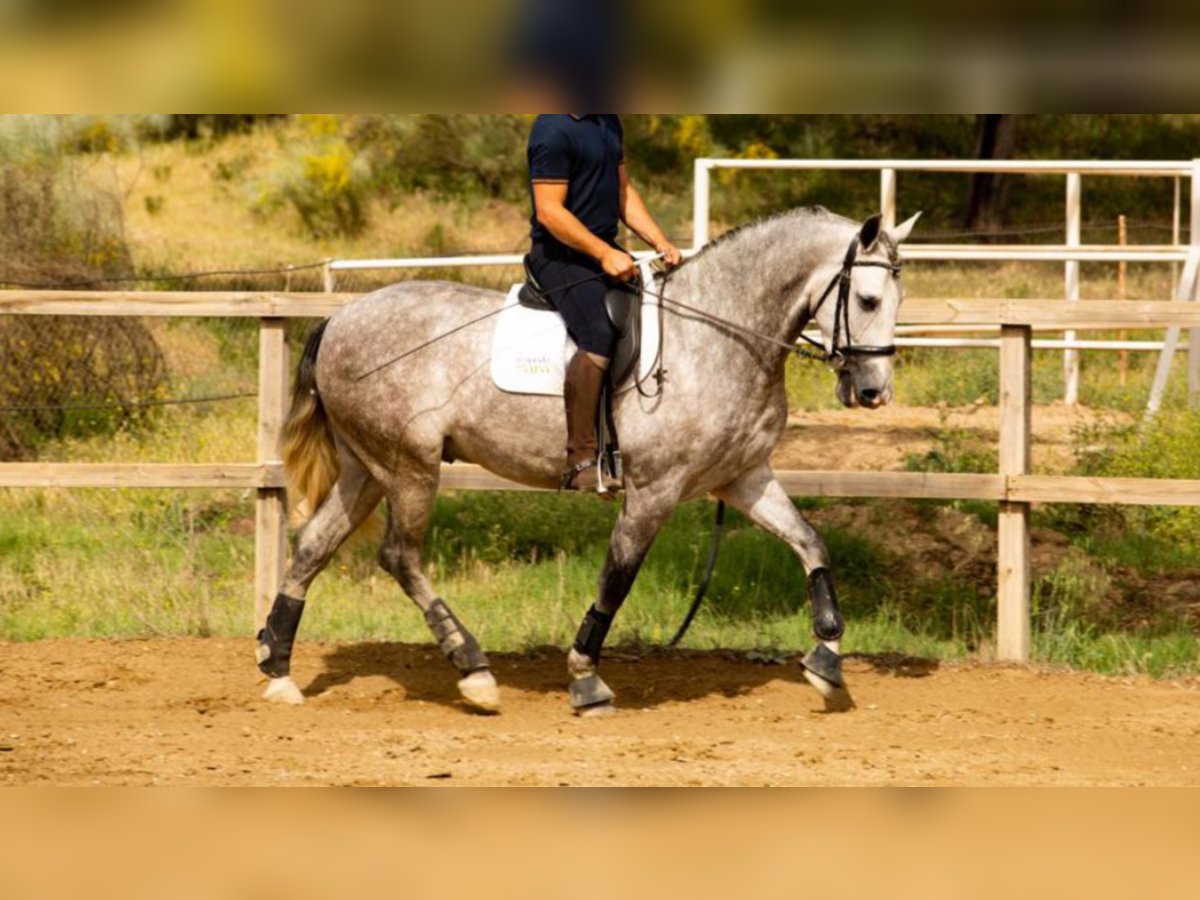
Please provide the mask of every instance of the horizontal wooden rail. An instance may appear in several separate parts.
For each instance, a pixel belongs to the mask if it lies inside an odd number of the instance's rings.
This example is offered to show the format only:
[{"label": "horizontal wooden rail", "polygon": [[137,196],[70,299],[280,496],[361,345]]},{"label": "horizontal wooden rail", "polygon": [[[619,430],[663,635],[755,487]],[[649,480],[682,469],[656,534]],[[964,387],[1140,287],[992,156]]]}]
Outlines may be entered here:
[{"label": "horizontal wooden rail", "polygon": [[115,488],[233,488],[240,489],[283,488],[287,484],[282,465],[249,463],[177,464],[142,463],[114,464],[31,462],[27,463],[0,463],[0,487]]},{"label": "horizontal wooden rail", "polygon": [[1170,301],[1124,301],[1110,300],[1076,301],[1027,299],[909,299],[904,302],[899,317],[900,325],[1024,325],[1036,330],[1102,330],[1160,328],[1169,325],[1184,327],[1200,327],[1200,305]]},{"label": "horizontal wooden rail", "polygon": [[[0,291],[0,315],[165,316],[303,318],[324,318],[356,298],[358,294],[302,294],[223,292],[162,292],[16,291]],[[1077,302],[1046,299],[944,299],[907,298],[900,312],[899,325],[1027,325],[1036,330],[1102,330],[1200,326],[1200,305],[1173,301],[1136,301],[1096,300]]]},{"label": "horizontal wooden rail", "polygon": [[779,471],[775,474],[789,494],[794,496],[829,497],[998,500],[1004,497],[1004,480],[1000,475],[987,474],[823,471]]},{"label": "horizontal wooden rail", "polygon": [[325,318],[361,295],[353,293],[310,293],[197,291],[110,291],[0,290],[0,314],[98,316],[297,318]]},{"label": "horizontal wooden rail", "polygon": [[[776,473],[782,485],[793,496],[816,497],[1008,501],[1017,502],[1187,506],[1200,506],[1200,480],[1140,478],[1098,478],[1079,476],[992,474],[781,470]],[[35,463],[0,463],[0,488],[189,488],[280,489],[287,485],[282,465],[246,463],[220,464],[151,464]],[[442,467],[441,488],[453,490],[518,491],[538,490],[493,474],[476,465],[455,464]]]},{"label": "horizontal wooden rail", "polygon": [[1200,480],[1143,478],[1097,478],[1080,476],[1016,475],[1008,477],[1007,499],[1023,502],[1179,506],[1200,506]]}]

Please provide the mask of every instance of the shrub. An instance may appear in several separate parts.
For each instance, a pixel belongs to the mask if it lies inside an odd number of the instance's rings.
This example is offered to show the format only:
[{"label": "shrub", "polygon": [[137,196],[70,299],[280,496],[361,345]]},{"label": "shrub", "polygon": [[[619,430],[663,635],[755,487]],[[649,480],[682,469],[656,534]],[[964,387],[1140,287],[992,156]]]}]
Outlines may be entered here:
[{"label": "shrub", "polygon": [[122,318],[56,317],[48,320],[31,317],[0,317],[0,459],[31,458],[40,444],[47,439],[109,431],[120,424],[144,419],[140,402],[161,397],[166,381],[165,361],[159,347],[141,321]]},{"label": "shrub", "polygon": [[922,455],[911,453],[906,456],[906,470],[916,472],[979,473],[995,472],[998,467],[998,452],[995,446],[970,430],[950,427],[943,412],[941,424],[932,434],[934,447]]},{"label": "shrub", "polygon": [[397,194],[414,190],[428,190],[441,196],[458,197],[482,194],[487,197],[520,200],[526,192],[526,139],[532,117],[503,115],[420,115],[359,116],[349,124],[348,141],[369,159],[375,186]]},{"label": "shrub", "polygon": [[0,281],[85,281],[91,278],[127,273],[132,266],[123,231],[123,217],[120,200],[112,194],[87,187],[78,179],[72,166],[56,159],[0,164],[0,211],[5,225],[0,230]]},{"label": "shrub", "polygon": [[[162,355],[152,336],[137,319],[0,317],[0,458],[30,457],[44,439],[108,428],[137,416],[137,402],[157,395],[166,378]],[[133,266],[124,236],[120,198],[88,186],[49,130],[26,128],[0,135],[0,277],[0,282],[73,283],[129,274]],[[63,408],[109,404],[115,408],[86,410]]]},{"label": "shrub", "polygon": [[316,238],[359,234],[367,223],[367,192],[369,181],[369,167],[364,156],[356,152],[340,134],[340,127],[333,116],[300,117],[307,135],[286,158],[269,186],[263,192],[257,205],[260,211],[269,212],[288,206],[297,214],[306,232]]},{"label": "shrub", "polygon": [[[1076,435],[1078,465],[1082,474],[1106,477],[1132,477],[1194,479],[1200,478],[1200,410],[1161,412],[1153,422],[1142,427],[1104,425],[1080,430]],[[1124,507],[1113,510],[1127,531],[1150,536],[1174,545],[1189,554],[1200,554],[1200,509],[1192,507]]]},{"label": "shrub", "polygon": [[150,141],[168,141],[177,139],[194,140],[206,137],[216,140],[231,134],[248,131],[259,122],[282,118],[281,114],[152,114],[133,117],[138,139]]}]

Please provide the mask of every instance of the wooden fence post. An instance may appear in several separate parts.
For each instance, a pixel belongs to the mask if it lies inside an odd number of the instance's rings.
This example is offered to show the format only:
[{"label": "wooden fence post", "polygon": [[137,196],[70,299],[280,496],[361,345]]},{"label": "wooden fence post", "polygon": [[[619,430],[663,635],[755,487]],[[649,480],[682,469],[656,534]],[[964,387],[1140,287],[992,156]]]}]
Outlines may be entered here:
[{"label": "wooden fence post", "polygon": [[[997,657],[1002,660],[1025,662],[1029,658],[1031,575],[1030,560],[1029,503],[1004,500],[1000,504],[998,531]],[[1002,328],[1000,358],[1000,427],[999,472],[1007,481],[1012,477],[1028,474],[1030,469],[1031,401],[1031,327],[1005,324]]]},{"label": "wooden fence post", "polygon": [[[289,361],[286,320],[279,318],[262,318],[260,324],[259,373],[258,460],[259,464],[279,464],[281,455],[280,437],[287,404]],[[255,634],[263,626],[282,581],[287,552],[286,533],[287,524],[286,489],[259,487],[256,498],[255,585],[254,623]]]}]

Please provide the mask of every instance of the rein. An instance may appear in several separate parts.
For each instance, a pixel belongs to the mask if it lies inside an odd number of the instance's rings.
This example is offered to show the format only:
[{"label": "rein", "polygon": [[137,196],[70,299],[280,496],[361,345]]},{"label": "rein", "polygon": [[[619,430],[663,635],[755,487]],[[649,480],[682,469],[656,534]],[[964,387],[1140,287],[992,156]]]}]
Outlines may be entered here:
[{"label": "rein", "polygon": [[[896,278],[900,276],[901,264],[857,259],[860,238],[856,233],[850,243],[841,266],[811,311],[808,320],[814,319],[836,286],[837,290],[834,317],[834,330],[829,350],[818,340],[801,333],[799,338],[815,348],[815,352],[666,296],[664,291],[656,292],[643,283],[642,292],[659,299],[661,309],[667,305],[690,313],[727,329],[777,346],[800,357],[826,363],[836,369],[843,367],[848,356],[893,356],[896,352],[895,344],[879,346],[842,343],[843,332],[849,342],[852,336],[849,314],[849,294],[853,269],[857,267],[887,268]],[[396,363],[457,332],[498,315],[504,311],[504,306],[464,323],[370,369],[359,374],[354,380],[360,381]],[[564,291],[581,284],[608,278],[602,272],[557,287],[544,290],[545,295]],[[657,396],[644,392],[639,381],[637,390],[645,396]],[[664,290],[670,273],[663,273]],[[661,394],[662,379],[660,370],[658,381]]]},{"label": "rein", "polygon": [[842,343],[843,333],[848,341],[852,336],[849,317],[849,294],[853,269],[857,267],[875,267],[888,269],[896,278],[901,274],[901,264],[857,259],[860,240],[856,233],[849,245],[841,267],[824,291],[809,315],[809,321],[814,319],[836,286],[837,290],[834,317],[834,330],[829,350],[818,340],[801,333],[799,337],[819,352],[815,352],[689,305],[643,286],[643,292],[655,297],[663,304],[684,310],[733,331],[774,345],[807,359],[823,362],[840,369],[848,356],[893,356],[897,352],[894,344],[879,346]]}]

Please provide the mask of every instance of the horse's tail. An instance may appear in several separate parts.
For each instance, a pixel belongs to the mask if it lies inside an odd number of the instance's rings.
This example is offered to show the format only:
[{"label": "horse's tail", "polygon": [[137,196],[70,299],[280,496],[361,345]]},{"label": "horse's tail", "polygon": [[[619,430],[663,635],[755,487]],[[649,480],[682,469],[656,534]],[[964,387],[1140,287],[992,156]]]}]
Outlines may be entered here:
[{"label": "horse's tail", "polygon": [[317,358],[327,322],[322,322],[309,337],[299,364],[291,408],[283,429],[282,456],[291,487],[304,499],[310,516],[330,492],[338,477],[339,465],[331,427],[317,388],[315,374]]}]

